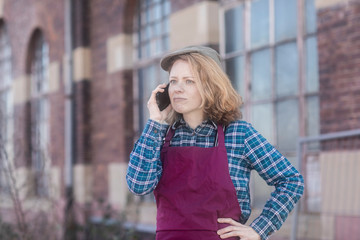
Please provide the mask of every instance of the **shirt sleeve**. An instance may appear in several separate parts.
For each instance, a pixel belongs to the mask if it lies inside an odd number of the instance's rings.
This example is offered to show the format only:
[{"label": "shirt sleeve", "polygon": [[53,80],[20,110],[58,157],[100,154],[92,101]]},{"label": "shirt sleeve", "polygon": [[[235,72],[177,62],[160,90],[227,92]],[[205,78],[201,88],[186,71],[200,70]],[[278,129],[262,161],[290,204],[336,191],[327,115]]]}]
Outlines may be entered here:
[{"label": "shirt sleeve", "polygon": [[162,166],[160,158],[160,152],[163,141],[168,125],[162,124],[152,120],[148,120],[142,134],[139,139],[135,144],[133,149],[130,155],[130,159],[127,170],[126,179],[129,190],[135,194],[140,195],[144,195],[149,193],[153,191],[157,185],[162,173]]},{"label": "shirt sleeve", "polygon": [[304,188],[304,182],[303,178],[300,174],[283,155],[282,155],[260,134],[249,124],[246,133],[244,154],[252,166],[267,183],[268,185],[276,187],[275,189],[266,203],[262,212],[250,225],[261,237],[263,239],[267,239],[269,236],[280,228],[295,205],[302,195]]}]

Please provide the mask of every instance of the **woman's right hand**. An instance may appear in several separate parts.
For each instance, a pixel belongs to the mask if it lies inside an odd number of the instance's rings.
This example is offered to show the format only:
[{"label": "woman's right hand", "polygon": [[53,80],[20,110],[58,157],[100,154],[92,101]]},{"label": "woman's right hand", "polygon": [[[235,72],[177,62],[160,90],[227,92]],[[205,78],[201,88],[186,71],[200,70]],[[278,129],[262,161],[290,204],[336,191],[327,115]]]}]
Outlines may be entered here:
[{"label": "woman's right hand", "polygon": [[166,84],[160,84],[153,90],[151,95],[147,103],[147,109],[148,107],[150,117],[149,118],[155,121],[162,123],[164,123],[168,115],[171,110],[172,109],[171,104],[165,109],[162,111],[160,111],[156,101],[156,94],[159,92],[164,92],[164,88],[166,87]]}]

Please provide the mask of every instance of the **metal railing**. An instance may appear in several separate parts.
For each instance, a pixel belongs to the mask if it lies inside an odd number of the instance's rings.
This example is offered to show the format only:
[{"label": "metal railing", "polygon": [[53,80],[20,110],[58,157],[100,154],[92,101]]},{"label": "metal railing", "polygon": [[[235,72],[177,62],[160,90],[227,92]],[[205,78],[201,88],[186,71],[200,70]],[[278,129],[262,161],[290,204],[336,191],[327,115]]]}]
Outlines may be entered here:
[{"label": "metal railing", "polygon": [[[325,141],[332,140],[340,140],[346,138],[360,136],[360,129],[354,129],[356,130],[352,130],[332,133],[319,135],[320,136],[315,136],[299,138],[297,145],[297,162],[298,166],[297,167],[300,171],[303,169],[303,165],[304,153],[306,152],[305,148],[305,144],[315,143],[317,142],[321,143]],[[300,203],[295,206],[295,208],[293,214],[291,233],[291,235],[290,239],[292,240],[296,240],[297,238],[299,223]],[[306,184],[305,186],[305,192],[306,190]]]}]

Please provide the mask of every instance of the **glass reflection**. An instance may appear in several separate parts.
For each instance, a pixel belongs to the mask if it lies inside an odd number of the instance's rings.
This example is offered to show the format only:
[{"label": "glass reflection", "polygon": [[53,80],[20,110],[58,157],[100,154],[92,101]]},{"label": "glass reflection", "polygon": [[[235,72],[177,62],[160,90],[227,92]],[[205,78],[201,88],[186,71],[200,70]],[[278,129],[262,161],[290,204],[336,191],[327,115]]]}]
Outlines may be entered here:
[{"label": "glass reflection", "polygon": [[267,99],[271,98],[272,94],[272,90],[271,69],[271,60],[270,49],[267,49],[253,53],[251,60],[252,67],[251,72],[251,94],[252,100],[260,100]]},{"label": "glass reflection", "polygon": [[297,29],[297,1],[295,0],[275,0],[275,38],[276,42],[290,38],[294,38],[296,37]]},{"label": "glass reflection", "polygon": [[276,91],[278,97],[290,96],[294,95],[298,93],[298,80],[299,76],[298,71],[298,57],[297,46],[295,42],[290,43],[286,44],[276,47]]},{"label": "glass reflection", "polygon": [[244,45],[243,38],[243,6],[241,5],[239,6],[231,9],[225,12],[225,37],[226,41],[225,45],[226,53],[227,53],[244,49],[243,48],[243,43]]},{"label": "glass reflection", "polygon": [[251,47],[254,48],[258,47],[263,46],[269,43],[269,0],[258,0],[252,2],[251,7]]}]

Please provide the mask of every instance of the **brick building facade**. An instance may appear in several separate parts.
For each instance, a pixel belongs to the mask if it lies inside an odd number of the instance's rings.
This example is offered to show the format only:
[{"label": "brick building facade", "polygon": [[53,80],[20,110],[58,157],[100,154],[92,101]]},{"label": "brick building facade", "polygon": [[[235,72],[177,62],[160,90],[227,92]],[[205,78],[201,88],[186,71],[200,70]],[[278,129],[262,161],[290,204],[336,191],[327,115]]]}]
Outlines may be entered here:
[{"label": "brick building facade", "polygon": [[350,2],[344,5],[337,5],[323,9],[318,11],[318,37],[319,59],[320,86],[321,98],[321,132],[326,133],[346,130],[360,128],[359,113],[359,107],[357,103],[359,99],[359,76],[360,72],[359,63],[359,52],[356,50],[359,49],[360,26],[359,15],[360,11],[359,4],[354,2]]},{"label": "brick building facade", "polygon": [[[252,30],[251,15],[257,1],[269,8],[269,20],[263,24],[276,24],[276,9],[286,2],[278,0],[240,1],[171,0],[137,1],[113,0],[75,0],[71,1],[33,0],[0,0],[0,28],[5,30],[1,35],[0,53],[10,50],[12,57],[6,58],[0,54],[0,74],[4,76],[6,60],[11,66],[10,74],[11,82],[8,88],[0,88],[1,93],[7,91],[11,92],[9,99],[12,117],[1,117],[1,124],[6,120],[14,131],[9,141],[2,141],[2,151],[7,153],[6,160],[12,168],[1,171],[12,173],[15,181],[10,182],[22,203],[22,212],[31,212],[25,220],[18,216],[19,211],[14,204],[8,189],[0,196],[1,222],[22,222],[31,221],[37,212],[56,212],[46,219],[62,226],[68,213],[81,224],[104,217],[104,206],[111,206],[112,218],[118,213],[126,212],[128,222],[137,224],[139,231],[154,231],[156,208],[151,197],[135,197],[128,192],[125,180],[128,157],[134,142],[140,133],[147,116],[144,104],[147,100],[147,95],[156,84],[166,80],[166,74],[159,70],[159,61],[162,55],[168,51],[189,45],[197,44],[210,46],[220,51],[230,77],[245,100],[244,117],[255,125],[275,145],[285,152],[295,165],[295,145],[286,145],[286,139],[280,135],[282,123],[278,121],[279,103],[296,101],[296,118],[293,123],[297,131],[289,133],[289,137],[295,144],[297,138],[360,128],[360,15],[360,2],[353,0],[293,0],[298,19],[294,36],[277,42],[277,32],[272,33],[273,26],[269,27],[269,42],[254,48],[250,46],[257,35]],[[287,93],[287,89],[278,89],[276,84],[269,83],[274,92],[270,100],[264,99],[257,100],[256,86],[252,79],[256,77],[252,70],[258,66],[253,54],[267,49],[274,60],[279,49],[288,43],[299,47],[296,56],[299,89],[295,89],[295,95],[277,96],[278,91]],[[334,210],[334,215],[322,215],[318,211],[302,210],[300,220],[312,223],[314,227],[299,233],[303,239],[340,239],[341,227],[339,220],[358,222],[360,218],[360,206],[353,205],[350,216],[343,208]],[[317,166],[333,149],[342,149],[340,154],[354,154],[356,160],[359,155],[359,137],[355,137],[322,145],[316,150]],[[263,192],[269,193],[270,189],[254,187],[255,215],[266,197]],[[270,60],[268,78],[275,83],[281,78],[275,73],[280,62]],[[275,234],[274,239],[286,238],[290,235],[291,218],[282,230]],[[323,235],[326,228],[321,224],[330,223],[337,229]],[[255,113],[255,107],[265,103],[272,107]],[[267,121],[257,118],[259,113],[265,113],[272,117]],[[302,27],[311,25],[307,19],[313,19],[313,30],[303,31]],[[319,83],[309,83],[314,88],[312,92],[307,92],[305,85],[311,80]],[[314,56],[316,68],[308,66],[311,61],[306,56]],[[69,198],[73,200],[71,209],[67,210]],[[36,54],[39,40],[41,44],[40,55]],[[307,159],[302,170],[306,178]],[[61,239],[65,231],[59,231],[58,235]],[[243,50],[237,44],[241,42],[245,46]],[[354,161],[352,166],[359,166],[359,161]],[[359,198],[360,193],[355,191],[355,199]],[[311,193],[307,193],[306,199],[311,199]],[[238,62],[231,68],[234,58]],[[315,48],[308,48],[313,41]],[[310,101],[315,107],[310,109]]]}]

